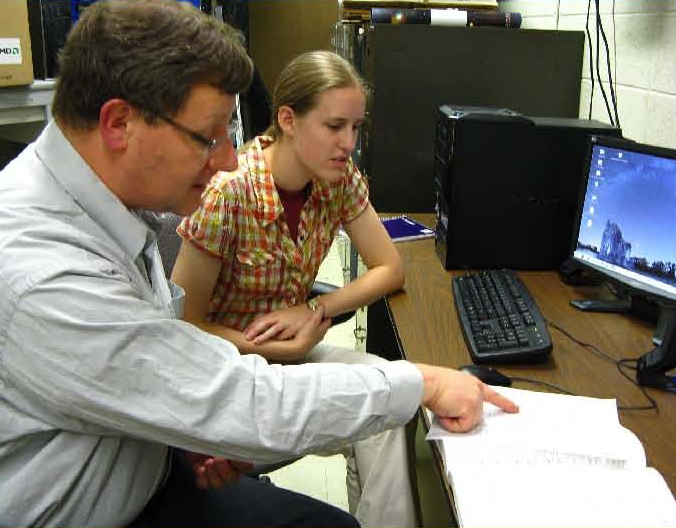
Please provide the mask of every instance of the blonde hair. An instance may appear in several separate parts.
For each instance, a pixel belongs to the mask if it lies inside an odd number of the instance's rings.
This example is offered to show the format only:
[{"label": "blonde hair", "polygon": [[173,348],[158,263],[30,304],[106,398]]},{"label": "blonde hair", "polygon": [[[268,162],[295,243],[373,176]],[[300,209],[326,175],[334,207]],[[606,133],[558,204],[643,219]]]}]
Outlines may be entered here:
[{"label": "blonde hair", "polygon": [[272,136],[276,140],[282,137],[282,131],[279,125],[277,117],[279,109],[283,106],[289,106],[297,116],[303,116],[317,106],[319,95],[333,88],[360,87],[367,96],[368,88],[350,63],[335,53],[328,51],[312,51],[301,54],[288,63],[279,75],[273,92],[272,113],[272,124],[263,134]]}]

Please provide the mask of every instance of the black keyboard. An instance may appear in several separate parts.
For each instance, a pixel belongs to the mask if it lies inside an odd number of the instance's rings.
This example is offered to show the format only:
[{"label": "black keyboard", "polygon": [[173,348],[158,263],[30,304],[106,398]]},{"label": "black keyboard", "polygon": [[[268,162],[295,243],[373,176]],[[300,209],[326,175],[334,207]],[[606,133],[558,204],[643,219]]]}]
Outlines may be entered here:
[{"label": "black keyboard", "polygon": [[457,311],[463,335],[473,361],[477,363],[485,362],[506,363],[541,362],[546,360],[552,348],[551,339],[544,320],[529,291],[514,272],[509,270],[490,270],[453,278],[453,292]]}]

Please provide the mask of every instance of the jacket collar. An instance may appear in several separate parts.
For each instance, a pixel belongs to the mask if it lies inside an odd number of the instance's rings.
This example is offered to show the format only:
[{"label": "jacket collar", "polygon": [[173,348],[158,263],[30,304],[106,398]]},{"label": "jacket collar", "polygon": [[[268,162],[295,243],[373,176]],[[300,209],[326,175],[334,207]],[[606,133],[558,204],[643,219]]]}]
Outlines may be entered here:
[{"label": "jacket collar", "polygon": [[55,121],[51,121],[35,143],[36,152],[54,178],[80,207],[134,260],[141,252],[149,239],[154,236],[144,221],[126,207],[119,199],[102,181],[71,144]]}]

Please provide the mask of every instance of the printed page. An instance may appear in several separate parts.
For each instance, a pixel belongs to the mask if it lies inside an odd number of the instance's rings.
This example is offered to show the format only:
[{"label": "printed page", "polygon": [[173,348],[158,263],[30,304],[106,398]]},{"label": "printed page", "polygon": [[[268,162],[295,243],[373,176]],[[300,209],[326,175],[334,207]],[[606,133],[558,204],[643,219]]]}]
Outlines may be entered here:
[{"label": "printed page", "polygon": [[666,483],[659,473],[651,468],[620,471],[600,468],[534,467],[524,470],[506,471],[499,467],[483,467],[479,472],[468,464],[456,468],[451,479],[460,526],[469,527],[653,527],[676,526],[676,503]]},{"label": "printed page", "polygon": [[641,443],[633,433],[620,425],[617,413],[615,400],[590,398],[537,392],[501,387],[492,387],[521,406],[518,414],[508,414],[485,402],[482,423],[471,432],[462,434],[450,433],[443,429],[435,418],[427,436],[428,440],[440,440],[444,458],[448,468],[453,469],[454,465],[464,463],[487,465],[583,465],[606,466],[618,469],[632,467],[645,467],[645,455]]}]

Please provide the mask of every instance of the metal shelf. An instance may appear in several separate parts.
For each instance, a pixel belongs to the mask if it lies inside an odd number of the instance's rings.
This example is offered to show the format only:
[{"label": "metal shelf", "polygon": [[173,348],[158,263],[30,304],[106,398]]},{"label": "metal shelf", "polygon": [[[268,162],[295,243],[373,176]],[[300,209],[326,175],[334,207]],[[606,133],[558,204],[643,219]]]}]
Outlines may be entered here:
[{"label": "metal shelf", "polygon": [[37,80],[32,84],[27,86],[9,87],[0,88],[0,125],[7,125],[38,122],[42,121],[47,122],[52,118],[50,108],[54,92],[55,82],[53,78],[46,80]]}]

